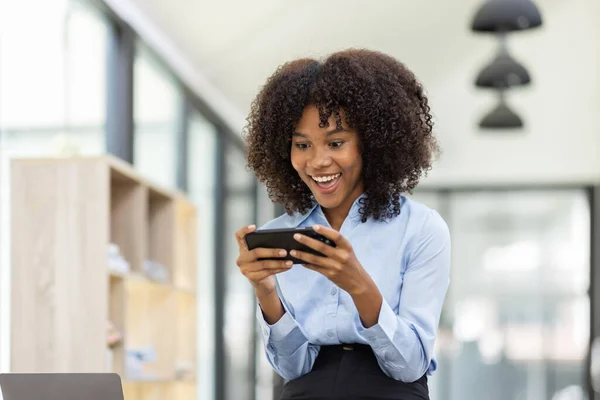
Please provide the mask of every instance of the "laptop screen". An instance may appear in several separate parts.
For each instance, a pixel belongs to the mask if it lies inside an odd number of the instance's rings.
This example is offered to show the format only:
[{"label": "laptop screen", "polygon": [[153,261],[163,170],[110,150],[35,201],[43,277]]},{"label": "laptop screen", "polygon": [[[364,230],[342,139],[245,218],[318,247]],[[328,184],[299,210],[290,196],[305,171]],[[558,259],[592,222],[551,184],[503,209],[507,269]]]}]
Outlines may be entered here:
[{"label": "laptop screen", "polygon": [[124,400],[120,375],[112,373],[5,373],[0,375],[0,389],[2,393],[1,400],[29,400],[33,399],[56,400]]}]

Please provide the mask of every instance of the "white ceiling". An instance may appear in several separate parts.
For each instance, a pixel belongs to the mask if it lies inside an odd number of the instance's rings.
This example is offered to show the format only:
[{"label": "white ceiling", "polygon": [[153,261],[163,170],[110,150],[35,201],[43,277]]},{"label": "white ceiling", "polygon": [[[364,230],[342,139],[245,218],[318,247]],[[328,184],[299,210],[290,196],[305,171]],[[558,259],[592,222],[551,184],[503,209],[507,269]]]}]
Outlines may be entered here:
[{"label": "white ceiling", "polygon": [[[407,63],[426,84],[442,78],[469,53],[477,50],[477,43],[484,49],[484,55],[491,54],[493,50],[485,39],[475,37],[469,32],[468,24],[480,0],[426,1],[377,0],[367,3],[363,0],[313,0],[298,2],[275,0],[238,1],[150,0],[114,0],[115,8],[130,8],[133,25],[140,25],[140,20],[145,19],[144,30],[150,25],[167,36],[161,40],[171,51],[176,51],[196,74],[201,74],[231,105],[238,118],[246,114],[250,103],[264,81],[281,63],[302,56],[322,56],[333,51],[350,47],[363,47],[385,51]],[[474,46],[464,44],[472,40]]]},{"label": "white ceiling", "polygon": [[473,34],[469,28],[472,17],[483,0],[371,0],[306,0],[299,2],[280,0],[104,0],[168,61],[182,79],[214,108],[235,132],[241,132],[251,102],[265,80],[280,64],[297,57],[325,55],[333,51],[351,47],[363,47],[387,52],[406,63],[418,76],[429,93],[438,135],[445,153],[428,179],[431,184],[469,184],[595,181],[600,180],[600,73],[600,3],[596,0],[536,0],[545,22],[542,28],[513,35],[509,39],[510,52],[529,69],[533,77],[533,85],[509,93],[509,103],[525,119],[526,127],[522,132],[481,132],[477,127],[478,120],[496,104],[490,93],[476,89],[473,84],[476,73],[495,55],[496,43],[494,37]]}]

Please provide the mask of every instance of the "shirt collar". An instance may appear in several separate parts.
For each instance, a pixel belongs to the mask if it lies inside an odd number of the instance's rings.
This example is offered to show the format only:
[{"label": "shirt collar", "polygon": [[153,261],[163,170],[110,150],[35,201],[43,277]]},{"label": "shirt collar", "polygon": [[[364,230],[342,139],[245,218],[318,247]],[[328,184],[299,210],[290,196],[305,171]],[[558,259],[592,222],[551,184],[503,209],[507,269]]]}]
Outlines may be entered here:
[{"label": "shirt collar", "polygon": [[[307,212],[303,213],[297,213],[294,217],[293,225],[296,227],[300,226],[303,222],[316,212],[322,213],[320,206],[313,197],[313,205]],[[364,192],[354,201],[352,206],[347,217],[347,219],[355,223],[359,221],[361,217],[360,213],[361,203],[362,199],[366,198],[366,194]],[[325,218],[324,215],[323,213],[323,218]]]}]

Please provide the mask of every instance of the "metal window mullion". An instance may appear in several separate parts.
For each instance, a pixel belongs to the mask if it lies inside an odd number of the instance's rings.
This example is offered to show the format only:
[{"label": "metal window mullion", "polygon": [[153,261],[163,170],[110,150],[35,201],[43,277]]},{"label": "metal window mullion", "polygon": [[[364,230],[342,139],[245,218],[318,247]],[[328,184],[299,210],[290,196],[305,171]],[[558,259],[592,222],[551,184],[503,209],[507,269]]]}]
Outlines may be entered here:
[{"label": "metal window mullion", "polygon": [[131,28],[113,21],[109,26],[108,33],[107,49],[106,110],[106,152],[124,160],[130,163],[134,163],[134,147],[133,80],[135,35]]},{"label": "metal window mullion", "polygon": [[[285,382],[283,378],[275,372],[273,372],[273,376],[272,399],[277,400],[281,397],[283,390],[283,386]],[[280,204],[274,204],[275,216],[279,216],[285,212],[284,206]]]},{"label": "metal window mullion", "polygon": [[[589,349],[593,350],[593,345],[598,346],[597,338],[600,338],[600,233],[600,186],[596,186],[589,189],[590,217],[590,284],[589,288],[590,306],[590,328]],[[592,400],[600,400],[600,393],[595,391],[591,379],[598,380],[598,376],[592,376],[592,362],[597,365],[599,355],[588,352],[585,378],[588,394],[588,398]]]},{"label": "metal window mullion", "polygon": [[183,90],[180,103],[178,119],[178,125],[176,135],[176,180],[177,188],[184,192],[187,192],[189,184],[188,180],[189,154],[188,150],[189,146],[189,121],[191,113],[191,109],[187,97],[183,96]]},{"label": "metal window mullion", "polygon": [[214,286],[215,284],[214,297],[215,316],[214,325],[214,375],[215,383],[214,388],[215,400],[224,400],[226,394],[225,390],[226,356],[225,342],[223,329],[225,320],[224,313],[226,286],[225,261],[226,257],[225,234],[226,219],[225,212],[226,192],[224,182],[226,175],[226,169],[225,154],[227,145],[225,135],[219,131],[217,137],[217,153],[215,170],[216,174],[215,179],[215,200],[214,219],[215,225],[214,229],[215,241]]},{"label": "metal window mullion", "polygon": [[[249,335],[250,343],[249,343],[251,351],[250,350],[249,365],[250,367],[248,372],[250,385],[250,392],[247,398],[250,400],[256,400],[257,365],[257,340],[260,340],[259,330],[257,318],[252,318],[252,328]],[[259,217],[259,184],[256,178],[253,182],[251,197],[252,195],[253,207],[253,223],[257,224]],[[258,303],[253,291],[249,300],[253,303],[253,310],[257,308]]]}]

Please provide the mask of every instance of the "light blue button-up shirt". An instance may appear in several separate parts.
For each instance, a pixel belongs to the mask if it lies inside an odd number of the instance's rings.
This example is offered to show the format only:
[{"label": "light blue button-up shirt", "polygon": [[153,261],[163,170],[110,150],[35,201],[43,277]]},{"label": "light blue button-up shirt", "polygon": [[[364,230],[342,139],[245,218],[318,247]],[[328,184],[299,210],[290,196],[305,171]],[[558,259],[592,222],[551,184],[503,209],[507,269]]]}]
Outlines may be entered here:
[{"label": "light blue button-up shirt", "polygon": [[[317,272],[298,265],[276,276],[277,289],[286,312],[282,318],[271,326],[265,321],[259,305],[257,310],[266,356],[277,373],[285,379],[292,380],[311,371],[321,345],[352,343],[367,344],[371,346],[384,373],[391,378],[406,382],[412,382],[436,370],[436,362],[432,354],[443,303],[449,284],[451,256],[449,229],[438,212],[402,195],[400,216],[384,222],[371,219],[362,224],[360,220],[358,198],[354,203],[339,232],[352,244],[356,257],[375,282],[384,298],[377,324],[369,328],[363,326],[354,303],[349,294]],[[305,227],[317,224],[329,226],[320,206],[315,205],[308,213],[290,216],[285,214],[267,223],[262,229]]]}]

